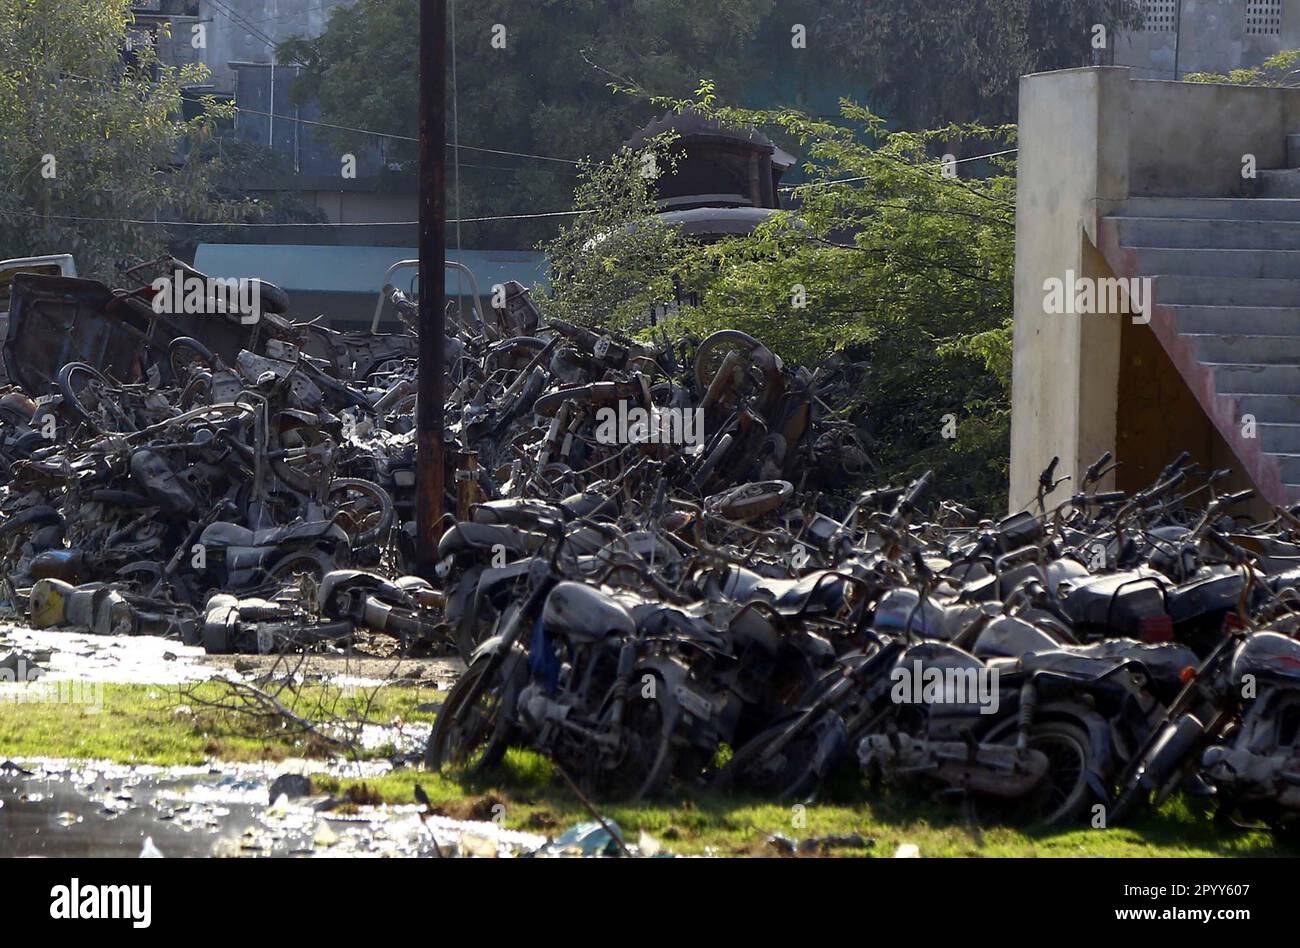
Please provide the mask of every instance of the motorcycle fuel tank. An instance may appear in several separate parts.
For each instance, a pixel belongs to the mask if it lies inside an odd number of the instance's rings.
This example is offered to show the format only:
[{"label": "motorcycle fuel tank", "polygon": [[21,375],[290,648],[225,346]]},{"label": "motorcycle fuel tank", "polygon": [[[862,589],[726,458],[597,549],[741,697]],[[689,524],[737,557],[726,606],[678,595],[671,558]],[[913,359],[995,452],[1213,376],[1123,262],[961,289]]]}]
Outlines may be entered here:
[{"label": "motorcycle fuel tank", "polygon": [[1272,632],[1260,632],[1251,636],[1239,647],[1232,664],[1231,673],[1233,682],[1240,682],[1243,676],[1249,674],[1273,679],[1285,678],[1300,682],[1300,643],[1286,636]]}]

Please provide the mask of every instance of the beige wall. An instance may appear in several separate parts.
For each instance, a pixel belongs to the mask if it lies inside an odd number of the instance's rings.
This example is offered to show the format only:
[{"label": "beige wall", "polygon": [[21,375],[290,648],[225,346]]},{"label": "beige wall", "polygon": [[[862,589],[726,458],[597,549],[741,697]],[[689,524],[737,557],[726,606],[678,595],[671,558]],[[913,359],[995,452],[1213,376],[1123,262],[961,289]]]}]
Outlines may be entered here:
[{"label": "beige wall", "polygon": [[[1052,315],[1044,311],[1044,281],[1050,277],[1065,279],[1067,269],[1084,278],[1113,275],[1097,249],[1097,221],[1130,196],[1235,196],[1243,192],[1242,158],[1254,153],[1259,169],[1283,167],[1287,133],[1300,131],[1300,91],[1133,79],[1124,67],[1093,67],[1024,76],[1020,85],[1010,504],[1013,511],[1033,503],[1038,475],[1054,455],[1062,458],[1057,474],[1071,474],[1076,484],[1082,471],[1105,450],[1115,451],[1123,316]],[[1053,496],[1062,500],[1068,485]]]},{"label": "beige wall", "polygon": [[1093,248],[1098,198],[1120,199],[1127,194],[1127,131],[1113,127],[1113,117],[1126,118],[1127,69],[1097,67],[1028,76],[1021,79],[1016,234],[1010,505],[1014,511],[1033,501],[1039,472],[1057,455],[1062,459],[1057,474],[1075,476],[1113,442],[1119,326],[1090,317],[1045,313],[1043,283],[1050,275],[1064,280],[1067,270],[1081,276],[1096,276],[1102,263]]}]

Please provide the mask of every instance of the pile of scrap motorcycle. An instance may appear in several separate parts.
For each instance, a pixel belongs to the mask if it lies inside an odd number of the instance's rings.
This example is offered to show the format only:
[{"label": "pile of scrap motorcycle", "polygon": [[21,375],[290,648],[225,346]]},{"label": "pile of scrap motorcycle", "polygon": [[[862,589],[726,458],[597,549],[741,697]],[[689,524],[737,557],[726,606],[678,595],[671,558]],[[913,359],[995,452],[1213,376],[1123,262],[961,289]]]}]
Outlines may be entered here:
[{"label": "pile of scrap motorcycle", "polygon": [[[114,369],[87,357],[35,372],[36,357],[12,359],[47,277],[17,277],[5,361],[15,384],[0,397],[0,591],[34,625],[175,636],[217,652],[340,648],[364,634],[409,649],[454,649],[468,666],[437,714],[425,764],[461,774],[484,774],[514,746],[543,751],[580,791],[602,801],[646,798],[677,784],[800,801],[833,789],[846,773],[964,800],[993,817],[1042,825],[1122,820],[1178,791],[1216,797],[1222,814],[1289,832],[1300,798],[1300,522],[1286,509],[1259,523],[1232,514],[1250,492],[1222,493],[1224,475],[1176,458],[1147,489],[1129,493],[1099,488],[1113,466],[1105,456],[1065,492],[1049,466],[1034,509],[995,522],[925,496],[931,478],[859,492],[871,467],[858,430],[833,411],[862,368],[843,361],[794,370],[744,332],[726,331],[689,343],[645,342],[541,317],[526,289],[512,284],[501,308],[448,314],[446,522],[433,581],[413,577],[415,306],[396,289],[388,297],[406,332],[342,332],[271,313],[242,335],[150,316]],[[147,318],[148,282],[114,292],[94,326]],[[637,408],[650,423],[615,430]]]}]

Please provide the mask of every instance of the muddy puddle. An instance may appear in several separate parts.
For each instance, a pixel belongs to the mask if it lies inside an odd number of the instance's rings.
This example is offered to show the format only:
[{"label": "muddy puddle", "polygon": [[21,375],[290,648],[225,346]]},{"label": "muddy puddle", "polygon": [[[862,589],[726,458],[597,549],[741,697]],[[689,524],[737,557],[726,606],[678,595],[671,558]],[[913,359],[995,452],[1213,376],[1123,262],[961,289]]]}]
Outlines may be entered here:
[{"label": "muddy puddle", "polygon": [[164,857],[503,856],[527,854],[545,845],[546,837],[506,830],[491,822],[460,821],[440,816],[422,817],[419,806],[362,806],[349,813],[330,810],[337,803],[324,794],[271,798],[272,784],[287,773],[319,773],[339,777],[375,777],[392,766],[384,762],[322,764],[304,761],[298,770],[286,771],[284,764],[223,765],[211,768],[155,767],[31,759],[0,762],[0,857],[127,857],[160,855]]}]

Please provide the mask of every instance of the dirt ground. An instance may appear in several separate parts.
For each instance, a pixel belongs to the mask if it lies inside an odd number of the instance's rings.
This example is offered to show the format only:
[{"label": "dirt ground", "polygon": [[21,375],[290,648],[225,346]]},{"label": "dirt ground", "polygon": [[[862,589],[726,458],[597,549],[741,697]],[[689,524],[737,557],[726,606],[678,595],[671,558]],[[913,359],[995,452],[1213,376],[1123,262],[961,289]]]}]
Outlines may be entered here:
[{"label": "dirt ground", "polygon": [[340,655],[314,654],[304,656],[242,655],[207,655],[197,659],[197,665],[232,670],[252,679],[294,667],[304,675],[332,679],[352,679],[387,682],[396,685],[435,687],[439,690],[449,689],[465,666],[458,658],[413,658],[381,657],[363,654]]}]

